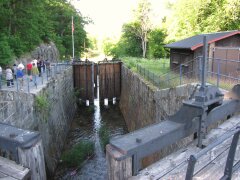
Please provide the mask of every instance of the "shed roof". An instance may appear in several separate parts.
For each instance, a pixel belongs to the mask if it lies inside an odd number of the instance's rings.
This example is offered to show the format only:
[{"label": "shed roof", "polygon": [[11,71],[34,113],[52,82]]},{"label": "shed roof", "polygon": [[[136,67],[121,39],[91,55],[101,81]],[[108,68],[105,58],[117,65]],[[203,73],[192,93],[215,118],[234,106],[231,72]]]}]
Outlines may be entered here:
[{"label": "shed roof", "polygon": [[194,50],[198,48],[199,47],[203,46],[203,36],[205,35],[207,36],[207,40],[209,44],[213,42],[215,42],[237,34],[240,34],[240,31],[238,30],[233,30],[235,31],[230,31],[220,32],[204,34],[196,35],[182,40],[172,43],[166,45],[165,47],[169,48],[182,49],[189,49]]}]

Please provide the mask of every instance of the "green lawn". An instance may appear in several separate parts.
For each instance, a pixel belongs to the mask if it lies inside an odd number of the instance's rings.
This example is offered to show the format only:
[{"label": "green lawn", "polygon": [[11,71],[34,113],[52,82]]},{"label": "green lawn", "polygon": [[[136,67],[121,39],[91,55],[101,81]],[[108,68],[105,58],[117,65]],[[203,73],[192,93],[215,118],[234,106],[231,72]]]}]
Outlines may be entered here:
[{"label": "green lawn", "polygon": [[168,59],[147,59],[131,57],[123,57],[121,59],[127,67],[131,69],[136,72],[137,70],[137,64],[144,68],[148,69],[148,70],[156,75],[160,75],[165,73],[169,71],[169,65],[170,60]]},{"label": "green lawn", "polygon": [[[164,88],[175,87],[181,84],[196,83],[200,83],[199,79],[196,77],[191,77],[191,75],[180,78],[179,72],[176,72],[170,71],[170,60],[168,59],[147,59],[131,57],[123,57],[125,58],[121,58],[121,59],[128,68],[144,77],[144,79],[150,82],[161,89]],[[228,90],[232,89],[232,88],[235,84],[239,83],[239,81],[221,77],[219,80],[219,87]],[[217,85],[217,81],[216,77],[208,76],[207,81],[207,82],[216,86]],[[137,65],[141,66],[141,67],[137,69]]]}]

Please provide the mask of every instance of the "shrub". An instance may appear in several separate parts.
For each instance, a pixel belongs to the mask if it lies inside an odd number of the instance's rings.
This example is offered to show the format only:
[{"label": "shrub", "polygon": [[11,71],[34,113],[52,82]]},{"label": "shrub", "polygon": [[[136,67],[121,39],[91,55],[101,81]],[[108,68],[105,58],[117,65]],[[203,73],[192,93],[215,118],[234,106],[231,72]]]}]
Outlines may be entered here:
[{"label": "shrub", "polygon": [[35,100],[35,104],[36,110],[37,111],[40,113],[41,113],[42,118],[44,122],[47,122],[47,120],[49,113],[49,102],[46,96],[47,95],[38,95],[40,96],[36,96]]},{"label": "shrub", "polygon": [[73,147],[73,148],[68,151],[64,152],[61,158],[63,162],[64,165],[69,167],[73,167],[80,166],[84,161],[88,157],[93,155],[94,151],[94,143],[90,141],[82,141],[80,142],[74,146]]},{"label": "shrub", "polygon": [[104,124],[100,127],[99,132],[99,134],[101,146],[105,153],[105,148],[108,143],[109,145],[110,136],[110,132],[106,125]]}]

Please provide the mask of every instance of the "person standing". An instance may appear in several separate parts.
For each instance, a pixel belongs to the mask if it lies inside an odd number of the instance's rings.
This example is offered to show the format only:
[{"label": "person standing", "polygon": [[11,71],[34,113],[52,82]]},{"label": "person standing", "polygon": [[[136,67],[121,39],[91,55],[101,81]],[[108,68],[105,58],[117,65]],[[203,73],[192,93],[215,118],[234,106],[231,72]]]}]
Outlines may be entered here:
[{"label": "person standing", "polygon": [[33,63],[32,72],[33,77],[34,85],[37,86],[37,77],[39,74],[39,72],[38,68],[35,63]]},{"label": "person standing", "polygon": [[30,61],[29,61],[27,65],[27,74],[30,80],[31,82],[32,80],[32,68],[33,66]]},{"label": "person standing", "polygon": [[25,67],[24,66],[22,62],[21,61],[17,68],[22,70],[23,71]]},{"label": "person standing", "polygon": [[14,63],[13,68],[14,79],[16,79],[17,67],[16,63],[15,65]]},{"label": "person standing", "polygon": [[7,65],[6,72],[6,77],[7,83],[7,87],[9,87],[9,88],[14,86],[13,79],[13,73],[10,67],[8,66]]},{"label": "person standing", "polygon": [[22,92],[23,91],[23,87],[24,83],[23,79],[24,75],[23,69],[20,67],[21,68],[17,68],[17,74],[16,72],[17,80],[19,80],[20,84],[20,88]]},{"label": "person standing", "polygon": [[45,61],[43,59],[42,64],[43,73],[45,73],[46,66],[45,65]]},{"label": "person standing", "polygon": [[40,60],[38,60],[37,64],[37,68],[39,73],[39,77],[41,77],[41,73],[42,61]]},{"label": "person standing", "polygon": [[2,86],[2,67],[0,65],[0,90]]}]

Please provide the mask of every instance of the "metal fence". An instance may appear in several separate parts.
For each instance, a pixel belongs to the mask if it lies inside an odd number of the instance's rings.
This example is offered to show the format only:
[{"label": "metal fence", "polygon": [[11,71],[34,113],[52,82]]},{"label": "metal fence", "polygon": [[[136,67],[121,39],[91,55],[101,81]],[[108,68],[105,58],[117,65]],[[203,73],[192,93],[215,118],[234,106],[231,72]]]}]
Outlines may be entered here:
[{"label": "metal fence", "polygon": [[[159,75],[157,75],[147,68],[137,65],[137,72],[141,75],[148,81],[160,89],[172,87],[175,87],[179,85],[190,83],[199,83],[200,81],[202,70],[201,66],[202,58],[201,56],[192,60],[179,65],[173,69],[166,67],[166,73]],[[207,83],[215,85],[223,89],[229,90],[236,84],[240,82],[240,61],[236,60],[216,59],[209,58],[207,66]],[[230,73],[228,69],[231,69]]]},{"label": "metal fence", "polygon": [[24,68],[24,77],[21,79],[14,77],[13,81],[13,85],[12,83],[8,83],[6,79],[6,74],[4,70],[3,73],[0,77],[0,90],[20,91],[27,92],[29,93],[41,88],[43,88],[41,86],[45,84],[50,80],[56,76],[56,75],[61,73],[66,69],[71,66],[71,63],[65,62],[61,62],[63,63],[51,63],[49,67],[46,67],[41,69],[41,73],[40,75],[36,75],[28,76],[26,71]]}]

